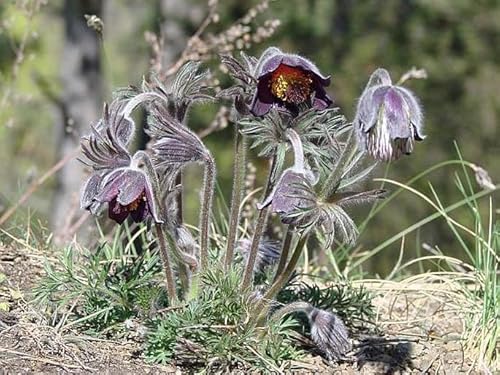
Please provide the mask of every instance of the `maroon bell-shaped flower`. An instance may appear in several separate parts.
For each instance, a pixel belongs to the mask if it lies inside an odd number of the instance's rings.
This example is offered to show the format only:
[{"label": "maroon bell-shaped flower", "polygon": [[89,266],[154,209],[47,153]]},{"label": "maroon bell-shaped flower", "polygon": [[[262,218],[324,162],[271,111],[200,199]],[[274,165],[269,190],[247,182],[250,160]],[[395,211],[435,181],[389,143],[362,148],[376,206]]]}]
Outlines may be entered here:
[{"label": "maroon bell-shaped flower", "polygon": [[256,67],[255,76],[257,80],[257,88],[251,106],[251,112],[256,116],[263,116],[270,110],[273,105],[281,106],[286,108],[293,112],[297,112],[298,106],[303,103],[310,103],[315,109],[322,110],[332,104],[332,100],[327,94],[324,88],[330,84],[330,77],[322,75],[317,67],[310,61],[298,55],[283,53],[277,48],[271,46],[262,55]]},{"label": "maroon bell-shaped flower", "polygon": [[305,166],[304,154],[302,142],[298,133],[294,129],[290,128],[285,131],[294,153],[294,165],[283,172],[270,195],[258,207],[259,209],[271,205],[272,211],[279,214],[283,223],[290,224],[299,224],[295,219],[302,211],[306,211],[315,206],[315,195],[312,188],[317,182],[317,176],[310,169]]},{"label": "maroon bell-shaped flower", "polygon": [[403,154],[410,154],[413,150],[415,141],[421,141],[426,137],[422,134],[423,118],[421,108],[414,94],[409,90],[401,86],[393,85],[388,72],[384,69],[377,69],[372,75],[358,103],[354,124],[361,146],[375,159],[385,161],[398,159]]},{"label": "maroon bell-shaped flower", "polygon": [[294,217],[303,210],[308,210],[314,206],[314,197],[311,192],[314,179],[312,172],[305,170],[300,170],[293,168],[289,168],[284,171],[272,192],[262,204],[258,205],[258,209],[271,205],[272,212],[278,213],[283,223],[288,224],[296,224]]},{"label": "maroon bell-shaped flower", "polygon": [[92,187],[93,191],[93,198],[84,208],[91,209],[92,205],[99,204],[108,203],[108,214],[110,218],[120,224],[130,215],[135,222],[141,222],[151,216],[156,222],[162,222],[158,210],[155,198],[152,177],[148,175],[148,169],[143,169],[145,153],[140,150],[132,159],[130,166],[115,169],[104,175],[97,186]]}]

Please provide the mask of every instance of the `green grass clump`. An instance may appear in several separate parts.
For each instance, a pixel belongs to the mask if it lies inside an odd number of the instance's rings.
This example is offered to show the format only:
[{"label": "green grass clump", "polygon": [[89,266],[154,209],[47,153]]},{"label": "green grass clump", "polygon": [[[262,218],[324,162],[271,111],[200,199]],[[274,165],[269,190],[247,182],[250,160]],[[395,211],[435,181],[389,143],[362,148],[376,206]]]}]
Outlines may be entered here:
[{"label": "green grass clump", "polygon": [[168,312],[165,318],[154,320],[146,348],[146,357],[150,362],[171,363],[173,359],[179,365],[197,366],[217,371],[243,369],[249,369],[262,371],[276,369],[288,360],[301,358],[301,351],[293,345],[293,328],[297,327],[297,322],[291,318],[278,322],[271,322],[263,328],[249,323],[250,311],[255,302],[252,294],[241,292],[239,288],[241,284],[241,269],[232,269],[226,271],[216,268],[207,271],[201,278],[202,285],[199,296],[178,309]]},{"label": "green grass clump", "polygon": [[75,326],[87,333],[101,334],[106,331],[119,329],[121,323],[130,318],[147,315],[152,310],[165,306],[166,301],[165,294],[160,285],[161,275],[161,264],[157,251],[150,251],[145,243],[141,246],[143,250],[138,253],[133,242],[146,228],[142,228],[135,236],[123,239],[124,231],[118,230],[112,243],[105,243],[97,247],[95,253],[71,244],[66,248],[56,264],[45,263],[45,276],[34,290],[34,302],[45,309],[51,315],[53,324],[61,322]]}]

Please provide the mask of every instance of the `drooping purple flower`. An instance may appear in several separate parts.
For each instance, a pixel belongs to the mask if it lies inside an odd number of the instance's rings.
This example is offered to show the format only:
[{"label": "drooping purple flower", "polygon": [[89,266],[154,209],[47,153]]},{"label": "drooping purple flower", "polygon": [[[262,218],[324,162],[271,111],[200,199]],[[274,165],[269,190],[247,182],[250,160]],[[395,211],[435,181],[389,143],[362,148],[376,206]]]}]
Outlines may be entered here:
[{"label": "drooping purple flower", "polygon": [[313,177],[306,172],[310,171],[303,171],[293,168],[289,168],[284,171],[272,192],[267,198],[259,207],[259,209],[271,204],[271,210],[279,214],[283,223],[288,224],[295,224],[294,216],[302,210],[310,209],[314,204],[314,198],[311,187],[312,187]]},{"label": "drooping purple flower", "polygon": [[103,203],[108,203],[108,212],[109,218],[120,224],[130,215],[135,222],[140,222],[146,219],[152,210],[150,207],[153,201],[151,188],[147,181],[147,177],[142,171],[130,168],[124,168],[115,170],[106,176],[101,183],[100,190],[94,199],[98,202]]},{"label": "drooping purple flower", "polygon": [[422,133],[423,117],[421,108],[414,94],[409,90],[401,86],[393,85],[388,72],[384,69],[377,69],[372,75],[358,103],[356,116],[354,122],[360,144],[375,159],[385,161],[398,159],[403,154],[410,154],[413,150],[415,141],[422,141],[425,137]]},{"label": "drooping purple flower", "polygon": [[109,106],[105,103],[102,118],[91,126],[91,133],[81,138],[81,145],[82,153],[84,157],[81,161],[92,169],[92,173],[82,188],[80,198],[80,206],[91,211],[94,215],[98,212],[103,203],[94,199],[99,192],[99,188],[104,177],[113,170],[126,167],[130,165],[132,157],[126,147],[131,142],[135,128],[134,123],[123,115],[122,111],[126,104],[126,100],[115,99]]},{"label": "drooping purple flower", "polygon": [[90,210],[94,215],[103,204],[108,203],[108,217],[120,224],[130,215],[135,222],[141,222],[151,216],[158,223],[162,222],[159,211],[154,188],[157,184],[154,176],[149,175],[153,172],[149,158],[145,152],[140,151],[135,154],[130,163],[130,165],[113,169],[102,174],[94,173],[85,184],[82,190],[80,203],[82,208]]},{"label": "drooping purple flower", "polygon": [[352,346],[348,336],[348,331],[344,323],[336,314],[323,310],[317,308],[313,308],[308,312],[308,316],[311,329],[311,337],[321,351],[326,355],[328,359],[333,361],[341,359],[351,350]]},{"label": "drooping purple flower", "polygon": [[270,110],[273,105],[282,106],[296,113],[298,104],[306,103],[312,101],[311,105],[318,110],[322,110],[332,104],[332,100],[325,91],[325,87],[330,84],[330,76],[326,76],[322,75],[317,67],[310,61],[305,58],[298,55],[283,53],[278,48],[272,47],[266,50],[262,55],[257,65],[255,75],[257,82],[257,88],[251,106],[251,112],[256,116],[263,116]]}]

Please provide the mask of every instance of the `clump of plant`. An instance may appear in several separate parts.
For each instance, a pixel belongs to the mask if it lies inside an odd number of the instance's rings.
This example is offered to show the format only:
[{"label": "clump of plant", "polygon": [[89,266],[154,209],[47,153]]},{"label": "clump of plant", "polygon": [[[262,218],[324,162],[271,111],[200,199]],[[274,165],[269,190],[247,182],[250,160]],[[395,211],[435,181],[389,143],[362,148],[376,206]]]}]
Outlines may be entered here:
[{"label": "clump of plant", "polygon": [[[34,290],[34,301],[45,306],[46,312],[50,315],[52,324],[60,326],[63,331],[72,326],[91,334],[123,334],[126,330],[123,323],[129,319],[140,317],[146,318],[167,305],[165,290],[159,284],[161,272],[160,260],[157,251],[150,249],[145,234],[147,228],[143,226],[132,236],[130,232],[125,230],[117,230],[111,242],[104,242],[93,252],[74,244],[70,245],[63,251],[56,265],[47,262],[44,267],[45,275],[43,280]],[[138,240],[140,247],[134,245]]]},{"label": "clump of plant", "polygon": [[[370,316],[370,297],[366,293],[328,289],[293,290],[288,284],[311,237],[316,237],[315,246],[329,248],[335,243],[354,244],[357,236],[356,226],[348,211],[349,207],[384,198],[384,190],[358,191],[359,186],[373,170],[376,161],[394,160],[413,151],[415,141],[423,139],[421,110],[413,93],[400,85],[393,85],[386,69],[378,69],[372,75],[360,99],[354,123],[348,123],[325,90],[330,83],[330,76],[324,76],[313,63],[298,55],[284,53],[271,46],[258,59],[242,53],[240,58],[221,56],[234,83],[216,94],[208,84],[208,71],[200,71],[200,63],[187,62],[170,82],[153,76],[140,87],[119,90],[111,104],[104,106],[102,118],[91,126],[91,133],[82,139],[82,160],[93,171],[81,192],[81,206],[95,214],[107,209],[109,218],[122,225],[129,217],[133,221],[151,223],[161,261],[169,309],[167,314],[153,318],[146,353],[150,360],[164,362],[194,358],[203,365],[237,368],[241,365],[277,364],[296,355],[289,333],[293,316],[300,314],[306,318],[311,339],[328,359],[335,361],[345,358],[352,346],[344,320],[350,323]],[[211,240],[211,223],[216,174],[216,164],[204,142],[188,127],[186,119],[192,106],[207,100],[231,100],[235,139],[234,156],[234,178],[227,232],[222,251],[213,251],[221,244]],[[239,231],[247,148],[259,149],[258,156],[269,160],[268,175],[249,238]],[[194,233],[183,223],[182,198],[186,188],[181,172],[190,163],[198,163],[204,166],[198,229]],[[147,113],[146,133],[151,139],[148,149],[132,153],[129,149],[137,129],[131,113],[139,107]],[[263,238],[271,211],[277,213],[284,227],[285,236],[281,244]],[[236,249],[240,250],[242,257],[235,257]],[[294,156],[289,166],[288,153]],[[258,277],[264,271],[268,277]]]}]

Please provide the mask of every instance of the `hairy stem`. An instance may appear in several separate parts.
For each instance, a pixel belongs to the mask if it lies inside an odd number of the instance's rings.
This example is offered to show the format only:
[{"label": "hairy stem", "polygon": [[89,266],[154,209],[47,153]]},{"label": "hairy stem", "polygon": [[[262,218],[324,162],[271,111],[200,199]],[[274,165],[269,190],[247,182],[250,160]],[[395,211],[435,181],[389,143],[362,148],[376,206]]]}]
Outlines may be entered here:
[{"label": "hairy stem", "polygon": [[287,228],[286,234],[283,242],[278,265],[276,270],[274,280],[275,282],[284,269],[287,261],[294,233],[295,228],[294,225],[290,224]]},{"label": "hairy stem", "polygon": [[290,128],[286,130],[287,137],[291,143],[294,154],[294,168],[298,170],[304,170],[304,153],[302,143],[298,134],[294,129]]},{"label": "hairy stem", "polygon": [[286,285],[296,267],[302,253],[303,248],[307,241],[309,235],[304,235],[299,239],[292,256],[286,268],[273,282],[271,286],[253,309],[252,320],[255,324],[264,321],[268,311],[270,303],[284,286]]},{"label": "hairy stem", "polygon": [[299,240],[297,244],[290,260],[284,271],[279,275],[265,294],[263,298],[264,301],[273,299],[277,294],[287,283],[296,267],[302,253],[304,245],[306,244],[309,235],[303,235]]},{"label": "hairy stem", "polygon": [[272,314],[271,320],[278,322],[284,317],[289,314],[296,312],[303,312],[308,314],[315,308],[311,304],[302,301],[298,301],[286,305],[278,310]]},{"label": "hairy stem", "polygon": [[233,260],[234,252],[238,229],[240,214],[240,207],[242,198],[244,177],[245,175],[246,149],[246,142],[245,137],[239,134],[238,125],[236,122],[234,131],[235,152],[233,170],[233,186],[231,200],[231,207],[228,232],[227,243],[224,266],[226,270],[230,268]]},{"label": "hairy stem", "polygon": [[176,197],[177,207],[177,214],[176,212],[177,220],[177,224],[180,225],[183,223],[183,175],[182,168],[178,173],[176,177],[176,186],[177,186],[181,187]]},{"label": "hairy stem", "polygon": [[165,98],[158,94],[154,92],[145,92],[137,95],[129,100],[126,105],[122,110],[121,113],[126,120],[133,122],[130,116],[133,110],[140,104],[146,101],[160,100],[164,101]]},{"label": "hairy stem", "polygon": [[327,200],[337,189],[342,177],[345,168],[356,154],[357,150],[355,146],[356,138],[351,130],[348,136],[344,148],[340,157],[327,179],[323,185],[320,196],[323,200]]},{"label": "hairy stem", "polygon": [[207,270],[208,262],[208,254],[209,234],[211,214],[212,205],[214,193],[215,179],[216,170],[214,161],[211,155],[209,153],[205,159],[204,180],[202,202],[200,216],[200,257],[201,271]]},{"label": "hairy stem", "polygon": [[[253,272],[258,250],[258,246],[262,237],[269,211],[269,205],[260,210],[256,222],[255,230],[252,239],[252,241],[245,269],[242,286],[242,290],[248,288],[253,278]],[[272,163],[263,195],[263,201],[268,196],[272,188],[276,173],[277,166],[278,164],[276,155],[272,158]]]},{"label": "hairy stem", "polygon": [[159,245],[160,253],[166,278],[165,281],[166,283],[167,293],[169,301],[169,305],[172,306],[176,303],[177,299],[176,291],[173,273],[170,261],[169,254],[165,237],[165,233],[161,224],[156,224],[156,228],[158,240]]},{"label": "hairy stem", "polygon": [[192,255],[184,252],[180,249],[170,231],[168,229],[164,231],[167,241],[177,263],[178,267],[178,274],[181,285],[182,291],[182,296],[184,300],[189,293],[190,285],[191,285],[190,280],[192,271],[196,271],[198,267],[196,258]]}]

